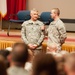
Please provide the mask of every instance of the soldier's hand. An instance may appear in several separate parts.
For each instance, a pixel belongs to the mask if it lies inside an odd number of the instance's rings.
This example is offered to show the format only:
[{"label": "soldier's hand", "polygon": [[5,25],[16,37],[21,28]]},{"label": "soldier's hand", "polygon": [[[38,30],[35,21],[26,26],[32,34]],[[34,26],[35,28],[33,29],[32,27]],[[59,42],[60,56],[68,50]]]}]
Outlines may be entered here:
[{"label": "soldier's hand", "polygon": [[41,26],[41,30],[45,30],[45,26]]},{"label": "soldier's hand", "polygon": [[28,47],[31,49],[35,49],[36,46],[32,44],[28,44]]},{"label": "soldier's hand", "polygon": [[28,46],[31,50],[33,47],[33,45],[32,44],[28,44]]},{"label": "soldier's hand", "polygon": [[36,49],[37,47],[37,45],[35,43],[33,46],[32,44],[32,49]]},{"label": "soldier's hand", "polygon": [[37,48],[37,45],[36,44],[32,45],[35,47],[33,48]]}]

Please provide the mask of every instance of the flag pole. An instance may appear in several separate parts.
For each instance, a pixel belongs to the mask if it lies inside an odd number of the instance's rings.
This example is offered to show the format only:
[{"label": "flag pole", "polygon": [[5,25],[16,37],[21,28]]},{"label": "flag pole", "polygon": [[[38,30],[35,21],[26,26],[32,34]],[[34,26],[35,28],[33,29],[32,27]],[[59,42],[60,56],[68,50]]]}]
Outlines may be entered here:
[{"label": "flag pole", "polygon": [[0,30],[2,30],[2,16],[0,12]]},{"label": "flag pole", "polygon": [[0,0],[0,30],[2,30],[2,18],[6,15],[7,11],[7,0]]}]

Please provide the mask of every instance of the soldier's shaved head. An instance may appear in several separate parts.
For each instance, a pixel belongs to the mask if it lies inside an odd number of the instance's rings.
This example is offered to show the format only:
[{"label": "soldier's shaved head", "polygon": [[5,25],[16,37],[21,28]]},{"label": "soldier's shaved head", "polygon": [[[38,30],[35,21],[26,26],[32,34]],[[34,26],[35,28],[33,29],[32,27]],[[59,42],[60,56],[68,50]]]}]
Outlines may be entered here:
[{"label": "soldier's shaved head", "polygon": [[52,11],[59,16],[60,14],[60,10],[57,8],[53,8]]}]

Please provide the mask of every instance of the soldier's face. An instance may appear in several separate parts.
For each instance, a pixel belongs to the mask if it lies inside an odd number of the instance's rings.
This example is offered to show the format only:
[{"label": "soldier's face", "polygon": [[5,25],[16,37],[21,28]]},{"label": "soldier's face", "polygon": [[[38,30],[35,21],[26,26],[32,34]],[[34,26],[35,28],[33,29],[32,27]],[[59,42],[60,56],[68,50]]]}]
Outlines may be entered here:
[{"label": "soldier's face", "polygon": [[51,10],[51,17],[54,19],[56,17],[55,10]]},{"label": "soldier's face", "polygon": [[31,17],[33,21],[34,19],[34,21],[38,19],[39,15],[38,17],[38,12],[34,11],[35,12],[31,13]]}]

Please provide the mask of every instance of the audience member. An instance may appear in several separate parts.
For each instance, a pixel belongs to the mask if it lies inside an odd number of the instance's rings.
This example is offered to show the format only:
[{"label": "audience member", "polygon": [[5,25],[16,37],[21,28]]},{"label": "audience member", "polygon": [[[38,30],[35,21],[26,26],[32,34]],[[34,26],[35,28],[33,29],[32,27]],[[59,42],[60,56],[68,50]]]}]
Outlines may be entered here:
[{"label": "audience member", "polygon": [[68,55],[65,60],[65,70],[67,74],[68,75],[75,75],[75,53],[72,53]]},{"label": "audience member", "polygon": [[24,69],[24,66],[28,59],[28,51],[27,46],[23,43],[15,43],[12,49],[11,55],[11,59],[10,66],[7,70],[8,75],[17,75],[15,74],[20,75],[28,75],[29,74],[28,71]]},{"label": "audience member", "polygon": [[31,74],[36,75],[57,75],[57,64],[53,56],[50,54],[40,53],[42,54],[39,54],[34,57],[32,71],[33,73]]},{"label": "audience member", "polygon": [[6,69],[6,65],[3,57],[0,55],[0,75],[7,75]]}]

